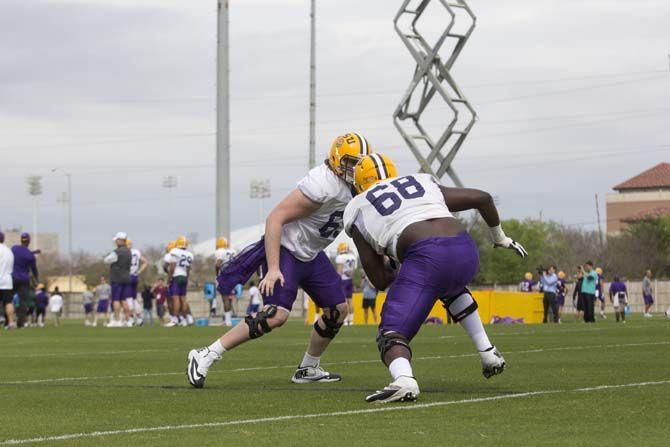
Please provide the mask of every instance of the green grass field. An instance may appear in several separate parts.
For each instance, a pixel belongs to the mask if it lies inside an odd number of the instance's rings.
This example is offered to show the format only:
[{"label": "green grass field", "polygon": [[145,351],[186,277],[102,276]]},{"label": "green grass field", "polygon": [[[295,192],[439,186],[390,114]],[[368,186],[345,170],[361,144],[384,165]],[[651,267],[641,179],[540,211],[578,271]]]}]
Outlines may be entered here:
[{"label": "green grass field", "polygon": [[322,360],[329,370],[343,374],[344,381],[332,384],[293,385],[289,379],[304,351],[309,328],[297,320],[261,339],[228,353],[211,370],[204,390],[191,389],[184,374],[188,349],[210,343],[222,328],[139,328],[125,329],[85,328],[78,322],[68,322],[60,328],[30,329],[0,333],[0,419],[2,423],[1,445],[97,446],[162,445],[272,446],[297,445],[331,446],[472,445],[669,445],[670,428],[670,322],[658,315],[650,321],[633,316],[625,327],[609,319],[588,327],[582,324],[488,327],[491,338],[504,353],[510,369],[489,381],[481,376],[479,360],[463,330],[457,326],[425,326],[413,343],[415,373],[423,389],[417,404],[370,405],[363,400],[366,393],[390,382],[388,373],[378,360],[374,327],[345,327]]}]

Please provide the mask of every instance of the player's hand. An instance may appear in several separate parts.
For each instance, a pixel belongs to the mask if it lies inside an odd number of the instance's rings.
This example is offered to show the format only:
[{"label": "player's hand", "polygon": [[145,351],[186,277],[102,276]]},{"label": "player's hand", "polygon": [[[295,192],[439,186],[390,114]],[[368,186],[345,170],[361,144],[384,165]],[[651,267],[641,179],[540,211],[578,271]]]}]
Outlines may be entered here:
[{"label": "player's hand", "polygon": [[260,290],[263,295],[272,296],[275,286],[275,285],[278,280],[283,288],[285,281],[283,275],[280,270],[272,270],[267,273],[261,281],[259,285]]},{"label": "player's hand", "polygon": [[528,254],[524,247],[519,243],[508,237],[506,237],[498,243],[495,243],[494,246],[496,248],[500,247],[513,250],[522,258],[526,257]]}]

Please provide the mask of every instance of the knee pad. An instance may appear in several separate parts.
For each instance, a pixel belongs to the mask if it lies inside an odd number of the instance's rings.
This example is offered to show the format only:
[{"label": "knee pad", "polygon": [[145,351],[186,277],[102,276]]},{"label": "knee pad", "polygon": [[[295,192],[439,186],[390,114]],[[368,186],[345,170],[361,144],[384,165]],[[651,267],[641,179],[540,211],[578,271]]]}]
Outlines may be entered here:
[{"label": "knee pad", "polygon": [[267,321],[270,318],[274,317],[277,313],[277,305],[270,305],[268,309],[258,312],[255,316],[247,315],[244,320],[249,328],[249,335],[251,339],[256,339],[272,331],[272,330]]},{"label": "knee pad", "polygon": [[343,322],[338,322],[340,315],[340,311],[336,308],[332,306],[328,317],[325,312],[322,316],[323,321],[325,325],[325,329],[320,327],[317,320],[314,324],[314,328],[318,335],[324,338],[332,339],[336,336],[343,324]]},{"label": "knee pad", "polygon": [[382,362],[385,363],[385,360],[384,360],[386,352],[394,346],[403,346],[409,350],[410,360],[412,356],[412,351],[409,345],[409,340],[404,336],[396,332],[386,332],[380,331],[378,334],[376,339]]},{"label": "knee pad", "polygon": [[456,324],[468,316],[477,311],[478,305],[472,296],[470,291],[466,288],[459,294],[454,297],[441,299],[445,308],[451,317],[452,321]]}]

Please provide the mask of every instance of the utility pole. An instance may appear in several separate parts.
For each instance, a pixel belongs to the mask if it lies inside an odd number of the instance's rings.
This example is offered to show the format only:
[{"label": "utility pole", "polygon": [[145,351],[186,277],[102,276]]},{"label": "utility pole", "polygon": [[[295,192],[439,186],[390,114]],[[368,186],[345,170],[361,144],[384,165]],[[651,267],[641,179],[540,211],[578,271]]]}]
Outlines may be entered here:
[{"label": "utility pole", "polygon": [[223,236],[229,238],[230,234],[230,130],[229,75],[229,0],[218,0],[218,16],[217,65],[217,109],[216,158],[216,236]]},{"label": "utility pole", "polygon": [[65,171],[61,168],[55,168],[50,171],[53,173],[59,171],[64,174],[67,180],[67,197],[63,193],[58,200],[60,202],[67,203],[67,216],[66,220],[68,247],[68,273],[69,293],[72,293],[73,266],[72,259],[72,189],[71,174]]},{"label": "utility pole", "polygon": [[263,225],[264,219],[264,214],[263,199],[271,197],[271,184],[270,179],[252,179],[250,185],[250,199],[259,199],[259,216],[260,232],[262,237],[264,231]]},{"label": "utility pole", "polygon": [[34,249],[38,249],[38,239],[37,220],[38,196],[42,194],[43,191],[41,182],[43,177],[39,176],[33,175],[28,177],[27,181],[28,185],[28,192],[33,198],[33,231],[32,239],[34,243]]},{"label": "utility pole", "polygon": [[[168,207],[170,211],[172,211],[173,203],[173,196],[172,192],[178,185],[178,177],[172,175],[168,175],[163,178],[162,186],[168,190]],[[173,229],[171,223],[168,227],[168,230],[172,231]]]},{"label": "utility pole", "polygon": [[315,6],[315,0],[311,0],[311,10],[310,17],[311,21],[310,44],[310,114],[309,137],[309,167],[310,169],[314,168],[316,164],[315,152],[316,134],[315,136],[316,106],[316,49]]},{"label": "utility pole", "polygon": [[598,228],[599,240],[601,248],[601,250],[604,246],[604,243],[602,230],[600,214],[599,207],[598,195],[596,192],[595,197],[596,212]]}]

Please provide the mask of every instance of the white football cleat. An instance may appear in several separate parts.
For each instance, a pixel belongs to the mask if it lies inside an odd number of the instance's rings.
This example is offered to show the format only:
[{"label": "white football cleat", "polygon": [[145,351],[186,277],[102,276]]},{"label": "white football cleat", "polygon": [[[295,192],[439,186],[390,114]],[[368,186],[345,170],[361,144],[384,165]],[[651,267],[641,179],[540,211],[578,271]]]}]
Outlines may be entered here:
[{"label": "white football cleat", "polygon": [[420,392],[416,379],[408,376],[401,376],[384,388],[365,397],[366,402],[377,402],[382,403],[416,401]]},{"label": "white football cleat", "polygon": [[187,326],[188,325],[190,326],[195,324],[195,321],[192,315],[190,314],[189,313],[186,317]]},{"label": "white football cleat", "polygon": [[342,379],[340,375],[328,373],[320,366],[313,367],[309,366],[307,367],[299,367],[292,377],[291,382],[298,384],[302,384],[316,382],[336,382]]},{"label": "white football cleat", "polygon": [[187,372],[188,381],[194,388],[203,388],[207,374],[209,369],[213,363],[221,359],[221,356],[205,347],[205,348],[191,350],[188,355]]},{"label": "white football cleat", "polygon": [[171,320],[162,326],[167,327],[174,327],[176,326],[176,322],[173,320]]},{"label": "white football cleat", "polygon": [[479,352],[481,360],[482,366],[482,373],[484,377],[488,379],[495,375],[501,374],[504,370],[506,366],[505,359],[495,346],[490,347],[487,351]]}]

